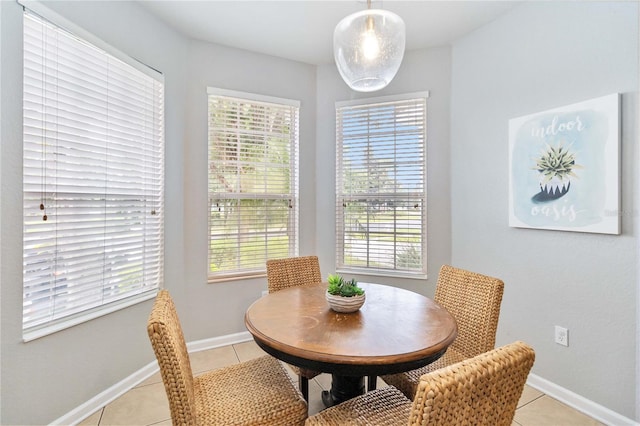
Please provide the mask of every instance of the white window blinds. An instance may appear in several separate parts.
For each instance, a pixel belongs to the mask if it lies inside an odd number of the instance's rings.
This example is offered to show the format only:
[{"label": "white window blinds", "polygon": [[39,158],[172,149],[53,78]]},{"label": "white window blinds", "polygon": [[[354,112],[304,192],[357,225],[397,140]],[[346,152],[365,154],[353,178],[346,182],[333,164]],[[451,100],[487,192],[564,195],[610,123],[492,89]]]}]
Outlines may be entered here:
[{"label": "white window blinds", "polygon": [[298,251],[298,102],[209,88],[209,170],[208,174],[209,202],[209,278],[214,280],[236,276],[247,276],[264,274],[266,260],[297,255]]},{"label": "white window blinds", "polygon": [[415,276],[426,275],[426,98],[428,94],[424,93],[403,99],[365,100],[366,104],[336,103],[337,176],[336,181],[336,241],[337,269],[355,272]]},{"label": "white window blinds", "polygon": [[24,221],[23,230],[23,333],[26,341],[154,296],[163,279],[164,88],[161,75],[151,71],[145,73],[47,21],[25,11],[24,17],[23,180]]}]

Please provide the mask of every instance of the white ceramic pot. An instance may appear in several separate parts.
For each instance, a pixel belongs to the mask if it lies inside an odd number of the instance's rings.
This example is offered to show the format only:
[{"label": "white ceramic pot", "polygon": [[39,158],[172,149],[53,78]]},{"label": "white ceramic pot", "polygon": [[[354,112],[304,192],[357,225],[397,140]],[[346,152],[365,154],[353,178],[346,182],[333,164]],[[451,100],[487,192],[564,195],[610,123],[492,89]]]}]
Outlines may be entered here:
[{"label": "white ceramic pot", "polygon": [[358,311],[365,301],[365,294],[356,296],[346,297],[341,296],[337,295],[333,295],[326,291],[326,299],[331,309],[337,312],[344,313],[348,313]]}]

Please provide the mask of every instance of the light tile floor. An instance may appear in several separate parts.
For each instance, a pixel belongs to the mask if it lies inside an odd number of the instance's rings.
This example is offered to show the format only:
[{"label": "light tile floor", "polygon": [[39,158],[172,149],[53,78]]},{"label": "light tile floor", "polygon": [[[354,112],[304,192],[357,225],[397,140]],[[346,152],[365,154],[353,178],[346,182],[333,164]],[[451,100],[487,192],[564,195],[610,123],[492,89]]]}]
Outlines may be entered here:
[{"label": "light tile floor", "polygon": [[[84,420],[79,425],[162,425],[171,425],[170,414],[167,399],[159,373],[154,375]],[[599,425],[602,424],[589,417],[526,385],[514,419],[514,426],[542,426],[549,425],[576,426]],[[254,342],[250,341],[191,354],[192,370],[196,375],[205,371],[248,360],[265,354]],[[331,375],[323,374],[309,381],[309,391],[310,397],[309,414],[312,415],[320,411],[323,407],[320,397],[321,391],[330,389]],[[379,378],[378,387],[387,385]]]}]

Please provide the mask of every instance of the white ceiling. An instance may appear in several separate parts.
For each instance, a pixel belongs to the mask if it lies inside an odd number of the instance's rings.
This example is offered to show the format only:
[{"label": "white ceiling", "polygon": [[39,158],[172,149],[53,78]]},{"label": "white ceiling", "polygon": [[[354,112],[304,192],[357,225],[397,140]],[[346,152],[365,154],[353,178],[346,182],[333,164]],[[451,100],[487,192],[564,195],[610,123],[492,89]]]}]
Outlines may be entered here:
[{"label": "white ceiling", "polygon": [[[296,0],[282,1],[212,0],[206,1],[176,0],[141,0],[141,5],[180,32],[191,38],[312,64],[333,63],[333,31],[337,23],[348,14],[367,8],[366,0]],[[372,2],[372,7],[393,11],[405,20],[407,31],[406,49],[411,50],[446,45],[494,19],[517,5],[519,1],[467,1],[388,0]]]}]

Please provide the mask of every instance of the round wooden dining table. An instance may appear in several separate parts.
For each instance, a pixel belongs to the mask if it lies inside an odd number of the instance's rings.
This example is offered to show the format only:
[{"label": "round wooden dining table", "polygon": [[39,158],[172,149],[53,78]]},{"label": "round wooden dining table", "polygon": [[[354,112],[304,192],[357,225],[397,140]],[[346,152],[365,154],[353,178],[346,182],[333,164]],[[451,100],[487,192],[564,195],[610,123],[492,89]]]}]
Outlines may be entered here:
[{"label": "round wooden dining table", "polygon": [[427,297],[401,288],[371,283],[358,283],[365,290],[366,301],[359,311],[352,313],[339,313],[330,309],[325,298],[327,284],[316,284],[296,286],[265,295],[250,306],[245,315],[245,324],[255,341],[264,351],[281,360],[296,366],[333,374],[331,390],[323,394],[323,402],[329,406],[364,393],[364,377],[369,376],[370,387],[375,387],[375,376],[397,373],[418,368],[431,363],[440,357],[457,336],[456,321],[446,309]]}]

